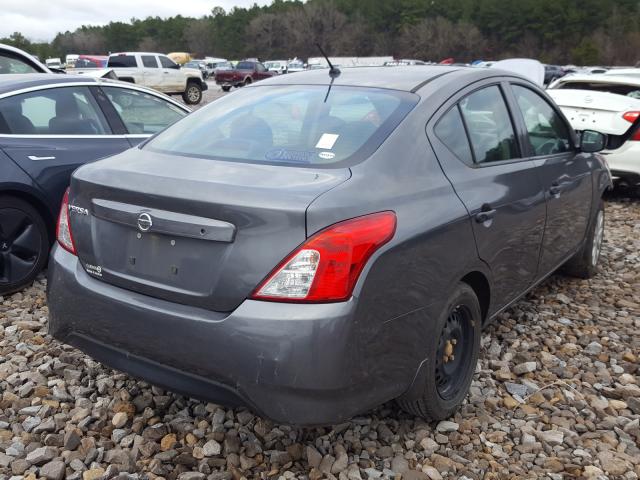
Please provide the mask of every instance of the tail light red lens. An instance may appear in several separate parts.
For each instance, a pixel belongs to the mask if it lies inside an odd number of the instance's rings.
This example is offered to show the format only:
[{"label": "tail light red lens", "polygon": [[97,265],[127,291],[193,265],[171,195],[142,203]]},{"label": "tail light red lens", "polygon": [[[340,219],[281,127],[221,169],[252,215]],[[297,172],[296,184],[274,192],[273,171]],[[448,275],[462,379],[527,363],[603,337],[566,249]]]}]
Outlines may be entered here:
[{"label": "tail light red lens", "polygon": [[63,248],[74,255],[77,255],[76,251],[75,244],[73,239],[69,217],[69,188],[67,188],[63,197],[57,224],[56,233],[56,237],[59,244]]},{"label": "tail light red lens", "polygon": [[[635,122],[640,116],[640,111],[630,111],[626,112],[622,115],[625,120],[631,123]],[[638,129],[634,134],[631,139],[633,141],[640,141],[640,129]]]},{"label": "tail light red lens", "polygon": [[394,212],[385,211],[348,220],[335,224],[313,235],[280,263],[264,281],[259,285],[251,296],[252,299],[286,302],[297,302],[316,303],[344,301],[350,297],[357,281],[366,263],[375,251],[392,239],[396,229],[396,216]]}]

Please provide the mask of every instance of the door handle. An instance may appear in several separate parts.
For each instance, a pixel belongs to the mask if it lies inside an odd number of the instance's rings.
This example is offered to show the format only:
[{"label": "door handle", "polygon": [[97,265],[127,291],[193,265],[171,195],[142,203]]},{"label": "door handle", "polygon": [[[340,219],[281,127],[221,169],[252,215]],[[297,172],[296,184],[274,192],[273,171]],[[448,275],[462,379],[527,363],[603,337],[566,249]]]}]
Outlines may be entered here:
[{"label": "door handle", "polygon": [[561,191],[561,188],[558,182],[553,182],[550,187],[549,189],[549,193],[554,196],[556,197],[560,195]]},{"label": "door handle", "polygon": [[475,215],[475,219],[477,223],[484,223],[489,221],[493,219],[496,213],[496,209],[492,209],[489,205],[483,205],[480,212]]},{"label": "door handle", "polygon": [[28,158],[29,159],[33,161],[51,160],[55,160],[56,157],[54,156],[41,156],[29,155]]}]

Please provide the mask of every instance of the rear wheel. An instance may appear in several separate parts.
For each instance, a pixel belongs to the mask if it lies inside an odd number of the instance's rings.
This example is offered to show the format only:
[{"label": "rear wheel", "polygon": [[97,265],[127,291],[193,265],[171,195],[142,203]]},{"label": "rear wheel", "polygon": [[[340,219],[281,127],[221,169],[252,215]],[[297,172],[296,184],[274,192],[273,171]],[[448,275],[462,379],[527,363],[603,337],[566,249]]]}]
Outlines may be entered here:
[{"label": "rear wheel", "polygon": [[252,83],[252,79],[249,77],[247,77],[244,82],[243,85],[250,85]]},{"label": "rear wheel", "polygon": [[31,283],[44,266],[48,257],[49,241],[46,224],[39,213],[33,206],[18,198],[3,195],[0,199],[0,294],[4,295],[18,290]]},{"label": "rear wheel", "polygon": [[564,271],[568,274],[580,278],[590,278],[596,275],[598,270],[597,266],[600,256],[604,237],[605,221],[604,202],[600,199],[597,213],[590,225],[586,240],[580,251],[565,264]]},{"label": "rear wheel", "polygon": [[193,82],[193,81],[188,83],[185,91],[182,95],[183,100],[187,104],[195,105],[200,103],[202,99],[202,88],[197,82]]},{"label": "rear wheel", "polygon": [[434,334],[427,338],[425,349],[427,360],[424,389],[416,400],[398,399],[398,403],[402,409],[414,415],[430,420],[440,420],[450,417],[458,408],[468,393],[479,355],[482,318],[479,302],[472,288],[464,283],[460,283],[450,297],[434,328]]},{"label": "rear wheel", "polygon": [[224,92],[229,92],[231,88],[231,86],[223,86],[221,87]]}]

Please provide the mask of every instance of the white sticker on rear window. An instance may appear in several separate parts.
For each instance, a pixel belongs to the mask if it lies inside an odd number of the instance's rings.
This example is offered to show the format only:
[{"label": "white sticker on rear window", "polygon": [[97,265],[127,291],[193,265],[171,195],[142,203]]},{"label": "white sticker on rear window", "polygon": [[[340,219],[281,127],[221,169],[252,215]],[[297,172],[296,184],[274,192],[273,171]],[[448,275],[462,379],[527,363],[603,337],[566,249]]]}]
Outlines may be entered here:
[{"label": "white sticker on rear window", "polygon": [[339,136],[338,134],[334,134],[324,133],[320,138],[315,147],[315,148],[320,149],[332,149]]}]

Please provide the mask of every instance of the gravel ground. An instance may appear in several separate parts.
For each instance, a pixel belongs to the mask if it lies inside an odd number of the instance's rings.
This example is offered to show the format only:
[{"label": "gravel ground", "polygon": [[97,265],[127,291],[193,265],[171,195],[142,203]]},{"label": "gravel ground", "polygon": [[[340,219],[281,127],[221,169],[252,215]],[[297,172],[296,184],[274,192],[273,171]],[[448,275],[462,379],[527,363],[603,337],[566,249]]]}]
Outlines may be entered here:
[{"label": "gravel ground", "polygon": [[343,424],[325,428],[303,429],[270,423],[248,411],[199,402],[161,390],[104,367],[74,349],[51,339],[46,333],[47,313],[44,277],[25,291],[0,299],[0,478],[51,479],[153,478],[180,479],[330,479],[351,480],[389,478],[408,480],[451,478],[486,479],[517,478],[637,478],[640,474],[640,360],[640,202],[614,197],[607,202],[608,219],[601,274],[587,282],[555,275],[503,315],[483,334],[483,351],[469,398],[459,413],[449,421],[431,424],[400,412],[393,402]]}]

